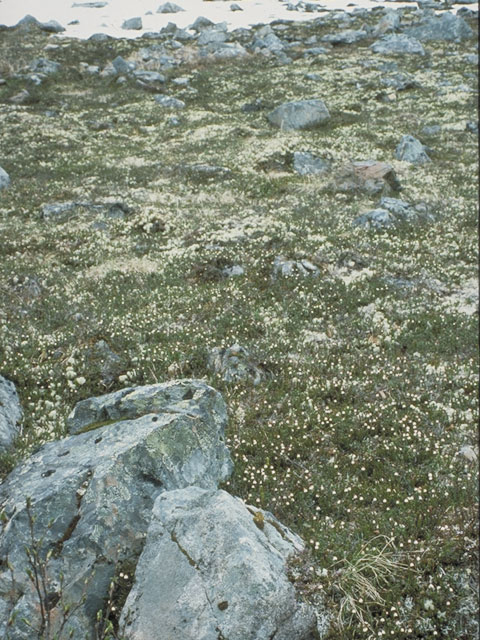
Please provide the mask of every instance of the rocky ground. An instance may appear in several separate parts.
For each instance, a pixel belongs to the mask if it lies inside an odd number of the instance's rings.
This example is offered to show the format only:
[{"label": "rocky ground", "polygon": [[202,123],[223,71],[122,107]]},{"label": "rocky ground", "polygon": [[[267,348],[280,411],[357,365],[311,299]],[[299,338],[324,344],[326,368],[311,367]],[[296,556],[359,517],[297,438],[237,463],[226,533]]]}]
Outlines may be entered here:
[{"label": "rocky ground", "polygon": [[[226,436],[236,469],[223,488],[274,514],[308,542],[308,549],[291,566],[291,578],[303,598],[325,602],[332,615],[331,635],[336,638],[476,638],[477,347],[478,307],[477,272],[477,37],[474,11],[461,9],[458,18],[428,9],[379,10],[339,12],[303,24],[287,23],[233,31],[200,21],[189,31],[172,27],[133,41],[96,36],[86,41],[64,39],[28,19],[20,27],[0,30],[0,374],[15,384],[24,412],[15,446],[11,445],[20,413],[1,424],[2,477],[41,444],[66,435],[65,419],[75,402],[122,388],[180,378],[202,378],[222,393],[230,412]],[[6,383],[0,388],[2,407],[11,387]]]}]

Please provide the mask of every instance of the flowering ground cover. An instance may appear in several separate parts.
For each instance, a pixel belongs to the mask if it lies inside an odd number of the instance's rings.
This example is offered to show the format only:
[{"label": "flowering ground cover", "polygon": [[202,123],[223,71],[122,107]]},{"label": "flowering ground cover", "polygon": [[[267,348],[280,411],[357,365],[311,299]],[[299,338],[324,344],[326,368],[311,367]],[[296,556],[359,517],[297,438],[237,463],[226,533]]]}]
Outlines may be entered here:
[{"label": "flowering ground cover", "polygon": [[[184,377],[203,378],[222,393],[230,410],[228,441],[236,467],[226,490],[272,512],[307,541],[309,551],[292,562],[291,574],[302,596],[331,612],[331,638],[473,639],[477,634],[477,437],[478,401],[477,184],[476,79],[471,57],[472,41],[425,43],[426,56],[371,54],[372,38],[315,55],[304,55],[305,40],[332,32],[332,24],[288,25],[290,64],[258,53],[224,61],[198,57],[194,46],[171,50],[178,64],[166,70],[165,93],[185,103],[183,108],[165,108],[130,77],[87,71],[88,65],[104,69],[117,55],[138,64],[149,42],[113,40],[83,42],[52,37],[40,32],[0,31],[0,84],[1,165],[12,181],[0,194],[0,373],[15,382],[25,413],[23,431],[14,451],[1,456],[2,476],[40,444],[65,435],[65,417],[78,400],[125,387]],[[336,177],[346,163],[370,159],[391,164],[402,187],[396,198],[425,207],[431,218],[378,229],[352,225],[358,216],[377,207],[381,195],[360,189],[340,190]],[[323,99],[332,118],[316,130],[284,131],[270,125],[265,115],[284,101]],[[258,378],[226,380],[209,365],[211,350],[234,345],[246,348]],[[406,133],[425,143],[431,162],[419,165],[396,159],[395,148]],[[329,160],[329,171],[303,176],[293,169],[293,154],[304,151]],[[36,82],[26,77],[24,69],[38,57],[47,57],[62,65]],[[280,255],[293,264],[306,260],[315,269],[276,274],[272,268]],[[382,80],[401,72],[416,80],[407,89],[393,89]],[[375,24],[374,12],[362,21]]]}]

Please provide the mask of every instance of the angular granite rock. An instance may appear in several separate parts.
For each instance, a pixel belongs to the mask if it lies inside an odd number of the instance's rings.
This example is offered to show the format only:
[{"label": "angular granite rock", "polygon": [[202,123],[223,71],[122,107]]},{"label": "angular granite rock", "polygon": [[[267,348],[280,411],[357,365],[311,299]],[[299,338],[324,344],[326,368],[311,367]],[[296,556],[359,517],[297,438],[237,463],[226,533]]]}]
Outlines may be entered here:
[{"label": "angular granite rock", "polygon": [[410,135],[404,135],[395,150],[395,156],[398,160],[402,160],[414,164],[424,164],[432,161],[426,153],[424,145],[417,139]]},{"label": "angular granite rock", "polygon": [[0,453],[7,451],[12,445],[15,439],[19,435],[20,423],[23,415],[15,385],[9,380],[0,375]]},{"label": "angular granite rock", "polygon": [[[64,630],[67,638],[71,630],[75,639],[93,638],[97,612],[103,607],[116,564],[127,561],[135,563],[142,549],[154,501],[161,492],[193,485],[213,490],[231,474],[232,464],[223,440],[227,409],[219,393],[202,382],[186,380],[131,389],[81,403],[75,408],[70,423],[87,431],[45,445],[11,473],[0,487],[0,503],[2,507],[2,530],[0,534],[0,556],[9,560],[13,574],[4,563],[0,568],[0,637],[5,635],[9,618],[8,637],[14,640],[37,640],[40,636],[39,598],[26,574],[28,561],[25,549],[38,544],[39,567],[47,564],[47,593],[53,627],[51,637],[58,632],[62,619],[59,580],[63,573],[63,604],[80,605],[73,611]],[[28,497],[31,503],[29,518],[26,502]],[[33,626],[33,630],[23,621],[25,617]],[[34,540],[29,533],[33,523]],[[113,421],[103,417],[115,415]]]},{"label": "angular granite rock", "polygon": [[453,41],[457,42],[474,37],[473,31],[464,19],[449,12],[445,12],[438,16],[431,16],[417,25],[413,25],[404,30],[405,34],[422,42],[433,40]]},{"label": "angular granite rock", "polygon": [[431,222],[434,220],[433,215],[429,213],[425,203],[418,203],[414,205],[402,200],[388,197],[385,197],[380,200],[379,207],[357,217],[352,224],[359,227],[367,229],[373,228],[378,230],[396,226],[405,222],[412,224]]},{"label": "angular granite rock", "polygon": [[296,172],[301,175],[314,175],[324,173],[328,171],[330,167],[330,162],[320,157],[315,156],[309,152],[293,152],[293,167]]},{"label": "angular granite rock", "polygon": [[385,54],[410,54],[425,55],[425,51],[420,42],[416,39],[403,34],[392,34],[383,37],[373,43],[370,48],[374,53]]},{"label": "angular granite rock", "polygon": [[303,549],[302,541],[267,512],[246,505],[226,492],[189,487],[185,489],[163,493],[155,503],[144,549],[137,566],[134,585],[123,608],[121,622],[125,624],[126,640],[217,640],[223,638],[230,640],[308,640],[319,639],[315,612],[308,605],[297,600],[294,588],[286,576],[286,560]]},{"label": "angular granite rock", "polygon": [[267,116],[270,123],[286,131],[300,129],[312,129],[325,124],[330,118],[329,112],[324,102],[318,99],[307,100],[288,102],[277,107],[271,112]]}]

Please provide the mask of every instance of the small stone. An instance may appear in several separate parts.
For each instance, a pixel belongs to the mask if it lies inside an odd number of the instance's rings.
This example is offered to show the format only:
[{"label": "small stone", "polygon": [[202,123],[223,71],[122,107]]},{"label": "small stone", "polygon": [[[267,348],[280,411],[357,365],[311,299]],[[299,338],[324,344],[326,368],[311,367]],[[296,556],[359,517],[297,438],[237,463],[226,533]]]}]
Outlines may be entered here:
[{"label": "small stone", "polygon": [[314,175],[324,173],[328,171],[330,167],[330,161],[315,156],[309,152],[293,152],[293,167],[295,171],[301,175]]},{"label": "small stone", "polygon": [[135,69],[135,63],[129,62],[122,57],[118,56],[112,61],[112,65],[117,73],[129,73]]},{"label": "small stone", "polygon": [[122,25],[122,29],[127,30],[141,30],[143,25],[142,26],[142,21],[141,17],[134,17],[124,21]]},{"label": "small stone", "polygon": [[409,37],[403,34],[393,34],[391,35],[385,36],[373,43],[370,48],[374,53],[385,54],[404,54],[425,55],[424,48],[418,40],[412,37]]},{"label": "small stone", "polygon": [[230,6],[230,10],[233,11],[243,11],[243,8],[239,5],[236,3],[232,3]]},{"label": "small stone", "polygon": [[330,115],[324,101],[317,99],[289,102],[282,104],[269,113],[267,117],[270,123],[285,131],[294,130],[312,129],[325,124],[330,119]]},{"label": "small stone", "polygon": [[419,140],[409,135],[404,135],[401,140],[395,151],[395,156],[398,160],[402,160],[414,164],[422,164],[432,161],[425,152],[425,148]]},{"label": "small stone", "polygon": [[158,94],[153,97],[157,103],[163,107],[169,109],[182,109],[186,107],[185,102],[174,97],[168,96],[162,94]]},{"label": "small stone", "polygon": [[45,32],[50,33],[60,33],[65,31],[65,29],[61,24],[54,20],[50,20],[50,21],[44,23],[40,23],[40,29]]},{"label": "small stone", "polygon": [[163,14],[181,12],[185,11],[182,7],[172,2],[166,2],[158,7],[157,12],[158,13],[165,13]]}]

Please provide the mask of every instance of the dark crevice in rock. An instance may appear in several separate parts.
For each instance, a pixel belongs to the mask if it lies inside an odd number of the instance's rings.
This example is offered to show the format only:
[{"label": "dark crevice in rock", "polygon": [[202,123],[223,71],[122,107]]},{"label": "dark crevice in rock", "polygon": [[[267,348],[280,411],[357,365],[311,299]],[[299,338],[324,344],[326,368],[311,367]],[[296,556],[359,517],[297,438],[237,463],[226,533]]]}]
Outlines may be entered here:
[{"label": "dark crevice in rock", "polygon": [[178,548],[181,552],[188,560],[190,565],[194,567],[194,568],[198,570],[198,567],[196,563],[191,557],[188,553],[180,544],[176,536],[175,532],[172,531],[170,535],[171,535],[171,540],[176,544]]},{"label": "dark crevice in rock", "polygon": [[62,537],[56,542],[54,547],[56,556],[61,554],[64,543],[71,538],[81,518],[80,510],[82,501],[93,474],[92,470],[89,469],[86,474],[81,486],[76,492],[77,512],[70,521]]}]

